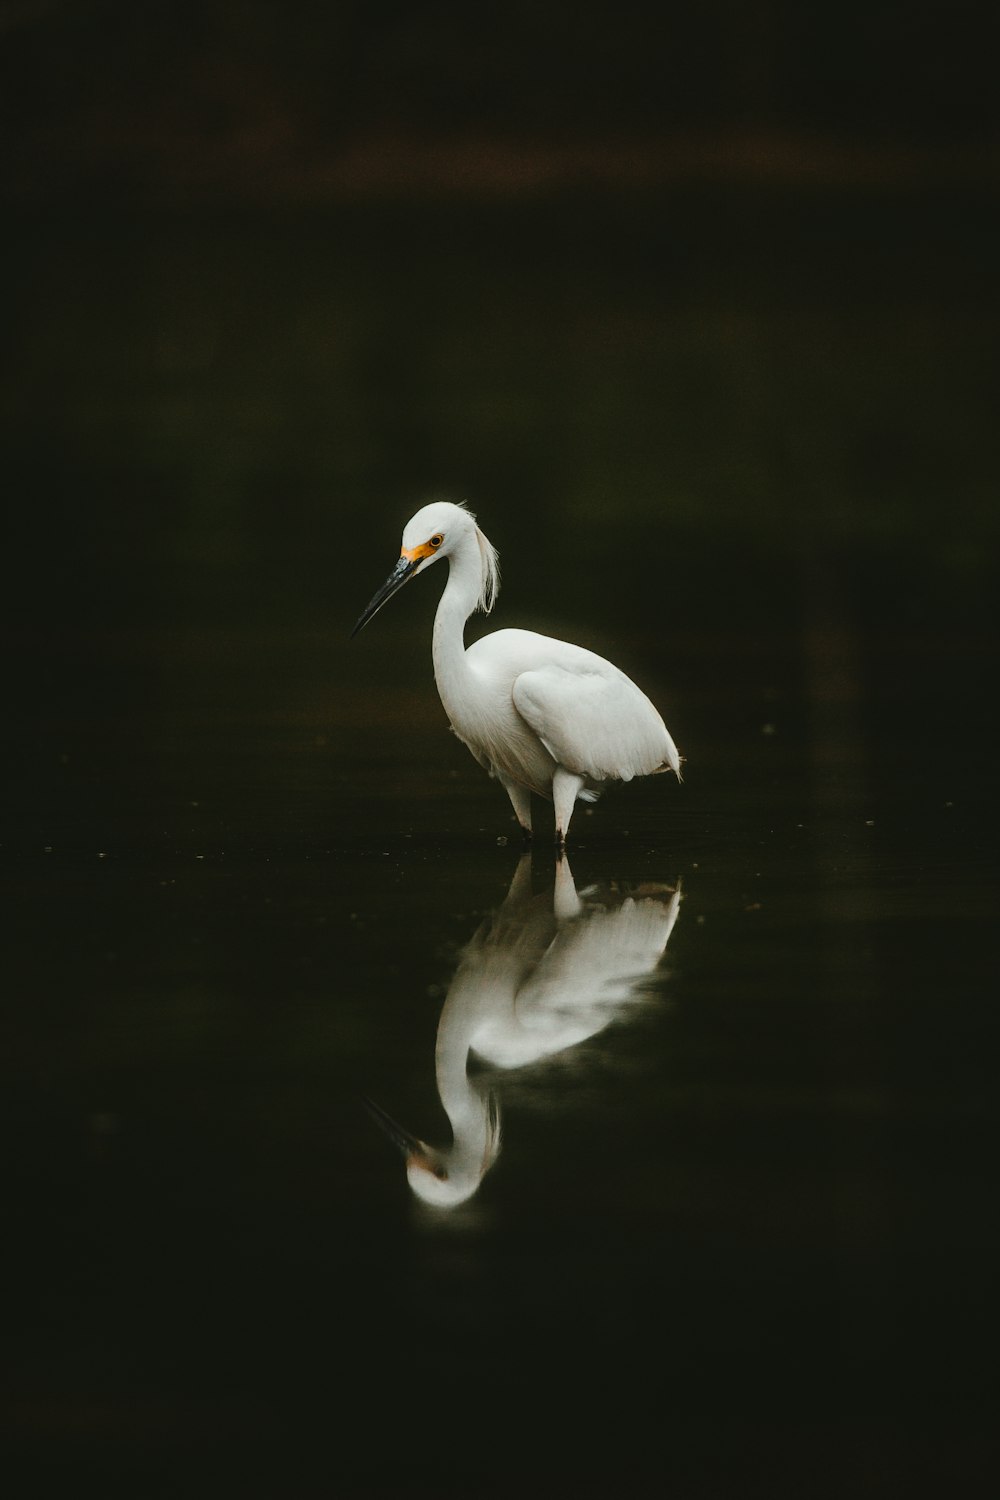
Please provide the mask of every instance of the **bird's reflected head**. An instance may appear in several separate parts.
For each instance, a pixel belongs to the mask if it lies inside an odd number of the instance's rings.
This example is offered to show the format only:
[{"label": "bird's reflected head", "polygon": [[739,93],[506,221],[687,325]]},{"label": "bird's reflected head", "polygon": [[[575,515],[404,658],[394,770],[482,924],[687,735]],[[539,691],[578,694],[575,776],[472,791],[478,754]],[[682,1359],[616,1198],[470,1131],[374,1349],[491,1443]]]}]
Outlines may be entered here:
[{"label": "bird's reflected head", "polygon": [[465,1201],[474,1194],[480,1185],[481,1173],[463,1171],[460,1164],[448,1162],[450,1154],[426,1148],[421,1152],[412,1154],[407,1158],[406,1173],[410,1188],[417,1197],[431,1206],[445,1208],[453,1207]]},{"label": "bird's reflected head", "polygon": [[491,1094],[483,1094],[479,1130],[474,1129],[468,1137],[446,1149],[435,1148],[405,1129],[370,1098],[362,1097],[364,1106],[383,1132],[405,1158],[407,1180],[413,1193],[425,1203],[440,1208],[454,1207],[472,1198],[500,1151],[500,1119],[496,1098]]}]

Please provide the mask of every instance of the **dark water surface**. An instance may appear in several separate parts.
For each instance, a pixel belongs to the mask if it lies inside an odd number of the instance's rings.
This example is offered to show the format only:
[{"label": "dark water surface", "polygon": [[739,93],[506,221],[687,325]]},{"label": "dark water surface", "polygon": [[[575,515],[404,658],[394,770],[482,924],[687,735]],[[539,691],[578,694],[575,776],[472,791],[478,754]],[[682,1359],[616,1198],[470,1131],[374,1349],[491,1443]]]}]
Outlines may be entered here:
[{"label": "dark water surface", "polygon": [[[986,342],[975,280],[928,276],[952,266],[947,236],[918,238],[921,264],[885,269],[913,227],[901,211],[889,245],[864,203],[831,247],[808,211],[749,229],[744,262],[711,229],[742,222],[732,202],[663,265],[643,238],[577,244],[570,221],[530,222],[496,255],[488,223],[458,242],[418,221],[406,257],[370,262],[376,228],[225,229],[177,224],[130,239],[26,235],[20,252],[31,273],[11,448],[16,501],[3,863],[7,924],[2,1068],[8,1268],[4,1382],[13,1448],[40,1492],[85,1479],[133,1496],[587,1493],[907,1495],[928,1479],[968,1494],[983,1471],[993,1417],[984,1324],[996,1267],[995,1176],[987,1142],[994,1087],[996,854],[989,724],[996,660],[990,601],[991,487],[979,375]],[[568,867],[585,904],[573,918],[553,915],[554,855],[542,836],[506,907],[521,855],[507,801],[448,732],[430,677],[429,626],[438,582],[416,584],[352,644],[345,633],[395,558],[400,527],[431,481],[460,486],[501,551],[507,582],[495,623],[541,626],[608,653],[650,690],[687,759],[683,787],[664,777],[618,789],[575,820]],[[581,1005],[603,961],[618,987],[553,1057],[469,1068],[468,1109],[501,1125],[501,1148],[472,1195],[449,1209],[422,1204],[362,1095],[434,1148],[453,1139],[435,1075],[435,1040],[512,971],[529,978],[551,950],[563,1009]],[[678,883],[682,900],[661,961],[651,965],[628,916],[661,922]],[[797,225],[796,276],[770,263]]]}]

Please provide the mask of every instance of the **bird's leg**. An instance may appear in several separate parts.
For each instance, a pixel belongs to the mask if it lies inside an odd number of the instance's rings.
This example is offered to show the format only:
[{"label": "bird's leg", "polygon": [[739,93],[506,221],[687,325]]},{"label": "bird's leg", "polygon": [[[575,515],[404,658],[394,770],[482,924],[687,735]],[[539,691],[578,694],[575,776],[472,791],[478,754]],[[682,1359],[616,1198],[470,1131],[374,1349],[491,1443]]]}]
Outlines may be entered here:
[{"label": "bird's leg", "polygon": [[559,922],[570,920],[578,916],[583,909],[583,904],[577,892],[568,859],[561,848],[556,860],[553,899],[554,915]]},{"label": "bird's leg", "polygon": [[520,856],[506,896],[503,905],[512,909],[522,906],[531,899],[532,891],[532,862],[530,853],[522,852]]},{"label": "bird's leg", "polygon": [[564,847],[576,799],[585,782],[585,778],[558,765],[554,771],[552,787],[555,812],[555,830],[556,842],[560,848]]},{"label": "bird's leg", "polygon": [[526,787],[501,774],[498,778],[509,796],[515,814],[522,830],[523,841],[526,845],[531,842],[532,834],[532,823],[530,793]]}]

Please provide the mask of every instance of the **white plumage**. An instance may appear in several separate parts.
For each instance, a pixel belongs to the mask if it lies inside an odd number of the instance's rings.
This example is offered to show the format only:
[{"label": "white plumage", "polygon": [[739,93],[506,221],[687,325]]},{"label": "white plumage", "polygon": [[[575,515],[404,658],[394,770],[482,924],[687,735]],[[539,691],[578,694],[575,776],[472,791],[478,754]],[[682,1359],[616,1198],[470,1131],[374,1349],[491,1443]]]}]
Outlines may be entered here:
[{"label": "white plumage", "polygon": [[522,855],[503,906],[481,926],[462,953],[439,1019],[435,1050],[436,1089],[453,1134],[450,1146],[434,1146],[406,1130],[372,1100],[366,1100],[369,1110],[406,1159],[408,1182],[421,1200],[441,1208],[453,1207],[471,1198],[497,1159],[501,1144],[501,1114],[495,1073],[470,1072],[470,1057],[497,1071],[522,1068],[564,1052],[601,1033],[611,1022],[628,1018],[646,996],[677,919],[681,900],[680,886],[650,885],[634,890],[591,887],[578,894],[566,857],[557,860],[553,888],[538,896],[531,894],[531,855]]},{"label": "white plumage", "polygon": [[657,710],[631,679],[603,658],[574,644],[514,628],[498,631],[464,648],[464,624],[475,609],[491,610],[499,587],[497,554],[466,507],[437,501],[421,509],[405,526],[399,562],[356,623],[355,634],[408,579],[443,557],[449,558],[449,577],[436,614],[433,633],[433,656],[436,684],[453,729],[477,759],[505,787],[525,836],[531,836],[531,792],[555,802],[556,842],[564,845],[576,799],[595,800],[606,782],[671,770],[680,779],[680,755]]}]

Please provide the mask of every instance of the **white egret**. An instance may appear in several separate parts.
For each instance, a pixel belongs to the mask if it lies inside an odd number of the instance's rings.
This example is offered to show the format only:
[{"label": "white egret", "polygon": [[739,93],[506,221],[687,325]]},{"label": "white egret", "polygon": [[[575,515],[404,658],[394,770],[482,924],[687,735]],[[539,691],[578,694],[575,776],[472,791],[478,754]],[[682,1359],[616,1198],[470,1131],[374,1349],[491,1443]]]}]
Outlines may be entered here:
[{"label": "white egret", "polygon": [[671,770],[680,779],[681,758],[659,712],[631,679],[605,659],[577,645],[523,630],[505,629],[483,637],[466,650],[463,629],[473,610],[491,611],[500,585],[497,554],[465,506],[439,501],[420,509],[404,527],[400,560],[357,621],[354,636],[409,579],[446,556],[450,573],[435,616],[432,647],[436,685],[453,730],[484,768],[504,786],[526,839],[531,837],[531,792],[554,802],[556,841],[564,846],[576,800],[596,801],[606,782]]},{"label": "white egret", "polygon": [[594,887],[578,893],[566,858],[558,860],[553,891],[533,897],[530,856],[523,854],[502,907],[484,923],[464,949],[441,1012],[435,1045],[435,1073],[439,1099],[451,1126],[452,1144],[437,1148],[407,1131],[371,1099],[364,1100],[375,1119],[406,1159],[407,1178],[414,1195],[436,1207],[449,1208],[469,1200],[499,1156],[501,1132],[499,1101],[488,1080],[469,1072],[470,1055],[500,1071],[521,1068],[563,1052],[596,1035],[640,1003],[663,956],[678,915],[681,898],[680,886],[647,885],[632,891]]}]

